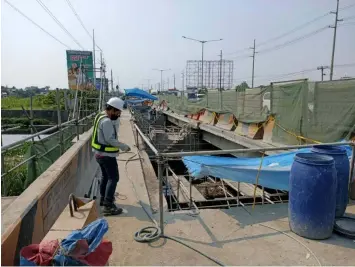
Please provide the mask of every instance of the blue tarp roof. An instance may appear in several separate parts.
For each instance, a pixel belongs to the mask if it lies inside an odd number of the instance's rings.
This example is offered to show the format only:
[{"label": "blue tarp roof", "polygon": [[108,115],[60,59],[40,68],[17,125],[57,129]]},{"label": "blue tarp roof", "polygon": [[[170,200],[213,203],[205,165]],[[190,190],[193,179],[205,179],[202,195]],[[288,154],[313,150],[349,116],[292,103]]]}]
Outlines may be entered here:
[{"label": "blue tarp roof", "polygon": [[141,98],[145,99],[154,100],[158,100],[158,98],[152,95],[145,91],[138,88],[134,88],[132,89],[125,89],[125,95],[128,96],[132,96]]},{"label": "blue tarp roof", "polygon": [[148,99],[127,99],[125,100],[127,103],[134,104],[141,103],[147,100]]}]

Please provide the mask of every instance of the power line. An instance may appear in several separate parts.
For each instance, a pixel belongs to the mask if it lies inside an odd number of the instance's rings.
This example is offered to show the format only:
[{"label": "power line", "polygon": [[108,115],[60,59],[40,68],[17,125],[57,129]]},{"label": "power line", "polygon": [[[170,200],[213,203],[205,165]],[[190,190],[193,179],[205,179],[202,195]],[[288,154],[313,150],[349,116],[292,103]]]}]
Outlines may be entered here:
[{"label": "power line", "polygon": [[38,24],[31,19],[22,12],[17,8],[9,2],[6,0],[4,0],[6,4],[7,3],[10,6],[16,11],[28,20],[33,24],[39,28],[48,35],[61,44],[69,49],[70,49],[70,46],[67,45],[58,39],[53,35],[47,31]]},{"label": "power line", "polygon": [[338,25],[338,27],[346,26],[355,25],[355,22],[350,22],[352,23],[343,23]]},{"label": "power line", "polygon": [[[306,69],[304,70],[287,73],[270,75],[261,75],[255,76],[255,79],[258,80],[274,78],[279,78],[296,75],[301,74],[310,73],[318,70],[316,69],[318,68],[309,68],[311,69]],[[334,68],[342,68],[355,66],[355,62],[351,63],[349,63],[334,65]],[[232,79],[234,80],[232,81],[243,81],[252,78],[250,75],[249,77]]]},{"label": "power line", "polygon": [[[71,0],[66,0],[67,3],[70,8],[80,23],[87,34],[92,40],[93,37],[92,36],[87,29],[84,24],[80,17],[75,10],[70,1]],[[96,44],[95,44],[97,48],[101,51],[103,50]]]},{"label": "power line", "polygon": [[259,53],[265,53],[271,51],[280,49],[298,42],[313,36],[329,28],[329,26],[326,26],[309,33],[308,33],[304,35],[294,39],[286,42],[282,44],[277,45],[273,47],[269,48],[259,51]]},{"label": "power line", "polygon": [[84,49],[81,45],[72,35],[64,26],[54,15],[44,3],[40,0],[36,0],[41,6],[52,18],[71,38],[80,48],[84,50]]},{"label": "power line", "polygon": [[339,8],[339,11],[345,10],[355,6],[355,4],[351,4],[351,5],[346,6],[342,8]]},{"label": "power line", "polygon": [[[304,28],[317,21],[318,21],[327,16],[331,14],[330,13],[326,13],[313,19],[301,25],[296,27],[291,30],[280,35],[267,40],[258,44],[258,47],[262,46],[266,44],[280,39]],[[243,48],[245,49],[241,49],[234,52],[225,54],[226,55],[236,54],[241,52],[249,50],[249,48]]]},{"label": "power line", "polygon": [[[296,27],[289,31],[285,33],[265,41],[258,44],[258,47],[262,46],[270,42],[278,40],[295,32],[306,27],[315,22],[320,20],[325,17],[331,14],[332,13],[326,13],[313,19],[297,27]],[[249,48],[245,48],[235,51],[236,52],[227,53],[224,55],[229,55],[241,53],[241,52],[249,50]],[[355,4],[352,4],[339,9],[339,11],[345,10],[355,6]],[[355,16],[352,16],[344,18],[344,20],[349,20],[355,18]]]},{"label": "power line", "polygon": [[355,19],[355,16],[347,16],[349,17],[345,17],[344,16],[343,21],[351,20]]},{"label": "power line", "polygon": [[329,13],[327,13],[322,15],[318,17],[317,17],[312,20],[305,23],[287,32],[276,37],[270,39],[259,44],[258,45],[259,47],[266,44],[267,43],[280,39],[293,33],[308,26],[313,23],[320,20],[321,19],[331,14]]}]

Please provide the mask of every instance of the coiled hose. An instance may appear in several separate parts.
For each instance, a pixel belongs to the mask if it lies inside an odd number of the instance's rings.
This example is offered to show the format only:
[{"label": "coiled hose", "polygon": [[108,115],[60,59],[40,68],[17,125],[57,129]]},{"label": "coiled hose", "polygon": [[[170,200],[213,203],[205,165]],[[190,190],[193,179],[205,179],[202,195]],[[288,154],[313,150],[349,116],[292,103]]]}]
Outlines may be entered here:
[{"label": "coiled hose", "polygon": [[[149,243],[157,240],[161,238],[164,238],[172,240],[196,252],[210,260],[220,266],[226,266],[223,263],[194,248],[182,241],[176,238],[165,235],[162,234],[159,226],[157,222],[150,213],[149,210],[148,212],[139,198],[138,194],[135,188],[135,186],[131,178],[128,173],[128,163],[132,161],[138,160],[142,160],[139,153],[129,152],[123,152],[125,154],[130,153],[134,154],[126,160],[118,160],[121,161],[125,161],[125,171],[126,175],[132,184],[137,200],[149,218],[154,224],[154,226],[148,226],[141,229],[134,234],[134,241],[142,243]],[[134,157],[138,156],[138,158]]]}]

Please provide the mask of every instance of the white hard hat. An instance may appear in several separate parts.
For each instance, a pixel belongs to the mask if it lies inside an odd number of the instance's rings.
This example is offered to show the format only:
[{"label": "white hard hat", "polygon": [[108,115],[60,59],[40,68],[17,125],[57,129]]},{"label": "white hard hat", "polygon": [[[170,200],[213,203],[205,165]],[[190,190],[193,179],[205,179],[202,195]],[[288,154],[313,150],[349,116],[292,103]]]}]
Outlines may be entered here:
[{"label": "white hard hat", "polygon": [[107,105],[111,106],[119,110],[123,110],[124,102],[123,100],[117,97],[113,97],[108,100]]}]

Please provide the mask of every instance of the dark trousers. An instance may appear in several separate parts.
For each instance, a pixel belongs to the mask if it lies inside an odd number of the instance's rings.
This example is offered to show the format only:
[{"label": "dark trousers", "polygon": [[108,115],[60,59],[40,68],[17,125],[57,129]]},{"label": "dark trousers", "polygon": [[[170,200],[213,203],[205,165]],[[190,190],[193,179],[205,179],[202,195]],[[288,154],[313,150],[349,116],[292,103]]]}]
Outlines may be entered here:
[{"label": "dark trousers", "polygon": [[115,198],[114,197],[116,189],[117,184],[119,180],[119,178],[118,165],[115,157],[99,157],[95,159],[97,160],[97,161],[100,166],[102,174],[102,177],[100,185],[100,191],[101,199],[104,203],[105,206],[109,206],[113,203]]}]

